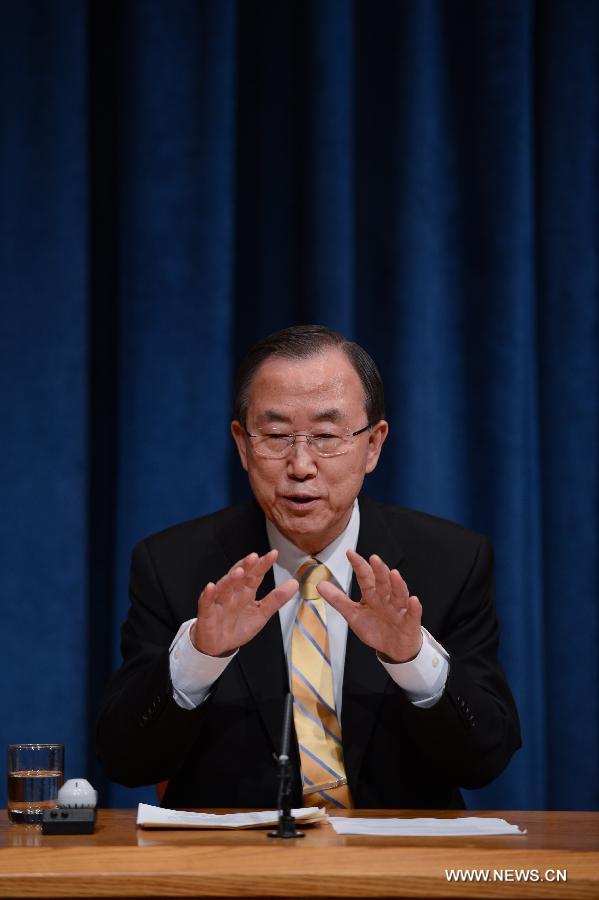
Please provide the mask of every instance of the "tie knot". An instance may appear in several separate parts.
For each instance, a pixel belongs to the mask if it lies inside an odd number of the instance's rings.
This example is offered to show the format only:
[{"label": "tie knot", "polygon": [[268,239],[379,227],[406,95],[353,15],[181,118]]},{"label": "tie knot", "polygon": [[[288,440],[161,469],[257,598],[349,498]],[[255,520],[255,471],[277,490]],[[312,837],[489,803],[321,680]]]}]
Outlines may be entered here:
[{"label": "tie knot", "polygon": [[316,600],[319,596],[316,586],[319,582],[332,579],[332,574],[326,565],[322,564],[316,559],[309,559],[300,566],[295,577],[299,581],[301,597],[305,600]]}]

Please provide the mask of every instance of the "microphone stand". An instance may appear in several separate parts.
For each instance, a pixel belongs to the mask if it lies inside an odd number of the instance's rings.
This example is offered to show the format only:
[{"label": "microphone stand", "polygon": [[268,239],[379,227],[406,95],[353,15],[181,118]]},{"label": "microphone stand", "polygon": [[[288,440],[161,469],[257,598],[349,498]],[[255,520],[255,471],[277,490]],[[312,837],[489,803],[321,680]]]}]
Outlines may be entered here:
[{"label": "microphone stand", "polygon": [[279,782],[278,802],[279,818],[277,831],[268,833],[268,837],[275,838],[304,838],[304,833],[297,831],[295,824],[295,818],[291,813],[291,783],[292,773],[289,755],[293,697],[291,693],[286,695],[281,744],[281,753],[278,758]]}]

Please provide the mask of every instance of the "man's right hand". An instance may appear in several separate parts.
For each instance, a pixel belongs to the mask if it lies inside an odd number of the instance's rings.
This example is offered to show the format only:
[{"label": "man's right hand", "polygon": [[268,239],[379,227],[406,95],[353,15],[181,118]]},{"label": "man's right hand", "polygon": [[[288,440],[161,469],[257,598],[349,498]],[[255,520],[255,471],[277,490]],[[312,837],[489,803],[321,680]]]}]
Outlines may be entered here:
[{"label": "man's right hand", "polygon": [[253,638],[273,615],[299,590],[297,579],[289,579],[270,592],[260,601],[256,601],[256,592],[266,573],[277,559],[278,550],[272,550],[261,557],[253,553],[238,562],[216,583],[209,582],[201,593],[198,603],[197,619],[190,631],[190,639],[198,651],[211,656],[228,656]]}]

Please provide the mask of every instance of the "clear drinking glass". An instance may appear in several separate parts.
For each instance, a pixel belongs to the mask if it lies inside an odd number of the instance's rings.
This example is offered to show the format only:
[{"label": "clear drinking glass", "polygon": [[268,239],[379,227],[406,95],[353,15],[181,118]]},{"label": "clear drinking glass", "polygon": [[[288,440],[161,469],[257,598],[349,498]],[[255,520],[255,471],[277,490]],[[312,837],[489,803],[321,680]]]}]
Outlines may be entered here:
[{"label": "clear drinking glass", "polygon": [[23,743],[8,745],[8,816],[13,823],[32,824],[40,823],[45,809],[53,808],[58,805],[57,798],[58,792],[63,783],[64,763],[64,745],[55,743]]}]

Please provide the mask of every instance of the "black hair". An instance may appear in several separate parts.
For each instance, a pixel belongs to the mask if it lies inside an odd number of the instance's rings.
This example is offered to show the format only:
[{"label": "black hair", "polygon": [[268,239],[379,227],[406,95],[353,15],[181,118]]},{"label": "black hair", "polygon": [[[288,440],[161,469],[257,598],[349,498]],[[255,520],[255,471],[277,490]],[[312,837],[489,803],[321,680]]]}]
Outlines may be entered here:
[{"label": "black hair", "polygon": [[372,358],[359,344],[348,340],[338,332],[323,325],[294,325],[276,332],[264,338],[251,347],[239,366],[234,383],[234,417],[245,426],[246,420],[249,388],[257,370],[264,361],[272,357],[280,357],[290,359],[304,359],[318,354],[328,348],[338,348],[345,354],[360,378],[364,389],[365,409],[369,424],[374,424],[385,417],[385,412],[383,383],[379,372]]}]

